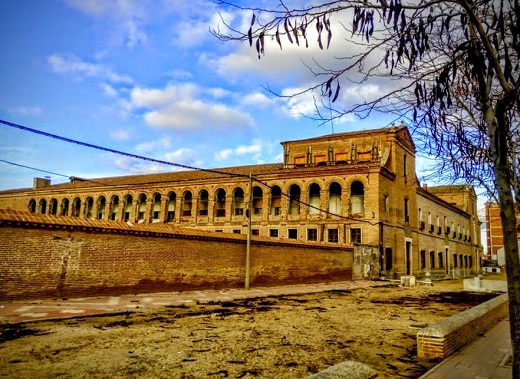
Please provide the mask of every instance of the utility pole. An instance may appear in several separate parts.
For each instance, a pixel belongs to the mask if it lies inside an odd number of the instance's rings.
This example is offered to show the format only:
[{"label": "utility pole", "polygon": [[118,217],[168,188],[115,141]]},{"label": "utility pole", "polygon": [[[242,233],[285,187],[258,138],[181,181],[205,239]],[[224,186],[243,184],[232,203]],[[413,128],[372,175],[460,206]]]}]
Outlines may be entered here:
[{"label": "utility pole", "polygon": [[252,208],[252,197],[253,189],[252,185],[253,181],[252,180],[252,173],[250,173],[249,190],[249,199],[247,211],[248,224],[247,225],[247,232],[246,255],[245,279],[245,288],[247,291],[250,287],[250,256],[251,234],[251,230]]}]

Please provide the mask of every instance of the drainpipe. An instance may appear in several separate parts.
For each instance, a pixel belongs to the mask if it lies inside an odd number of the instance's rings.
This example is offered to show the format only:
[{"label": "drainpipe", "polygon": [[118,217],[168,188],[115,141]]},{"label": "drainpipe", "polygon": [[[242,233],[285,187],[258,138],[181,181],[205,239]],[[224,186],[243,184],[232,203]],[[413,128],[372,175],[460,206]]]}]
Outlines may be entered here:
[{"label": "drainpipe", "polygon": [[247,291],[250,287],[250,256],[251,234],[251,230],[252,208],[252,190],[253,192],[252,183],[252,173],[250,173],[249,184],[249,199],[247,211],[248,222],[247,229],[246,257],[245,278],[245,288]]}]

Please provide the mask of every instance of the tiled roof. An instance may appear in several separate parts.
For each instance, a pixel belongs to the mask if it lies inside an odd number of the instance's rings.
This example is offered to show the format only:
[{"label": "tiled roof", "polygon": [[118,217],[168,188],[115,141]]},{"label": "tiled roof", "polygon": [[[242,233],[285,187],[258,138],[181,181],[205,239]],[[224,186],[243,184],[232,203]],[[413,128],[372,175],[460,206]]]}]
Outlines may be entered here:
[{"label": "tiled roof", "polygon": [[337,139],[341,139],[347,137],[351,137],[349,138],[370,134],[377,134],[386,133],[390,131],[397,131],[406,127],[403,125],[399,125],[401,126],[396,126],[381,128],[361,130],[330,134],[304,139],[287,141],[282,142],[282,144],[294,142],[302,142],[315,141]]},{"label": "tiled roof", "polygon": [[[145,224],[137,224],[126,222],[87,219],[78,217],[62,216],[42,214],[10,210],[0,209],[0,226],[7,226],[32,227],[38,226],[53,229],[63,229],[83,231],[87,230],[104,233],[126,234],[135,235],[166,236],[174,238],[209,240],[218,240],[230,242],[245,243],[247,236],[244,234],[240,234],[206,231],[195,228],[186,228],[163,223]],[[336,245],[325,245],[317,243],[312,243],[257,236],[251,236],[251,242],[257,244],[302,245],[319,249],[345,249]]]}]

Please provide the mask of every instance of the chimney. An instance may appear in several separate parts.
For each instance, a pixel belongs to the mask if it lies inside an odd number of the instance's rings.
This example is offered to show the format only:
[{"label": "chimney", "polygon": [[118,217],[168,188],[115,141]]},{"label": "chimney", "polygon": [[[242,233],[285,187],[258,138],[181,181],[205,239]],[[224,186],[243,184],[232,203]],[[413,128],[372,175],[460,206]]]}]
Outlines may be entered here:
[{"label": "chimney", "polygon": [[51,185],[51,181],[50,177],[46,176],[47,177],[41,178],[35,177],[33,180],[33,189],[39,189],[48,187]]}]

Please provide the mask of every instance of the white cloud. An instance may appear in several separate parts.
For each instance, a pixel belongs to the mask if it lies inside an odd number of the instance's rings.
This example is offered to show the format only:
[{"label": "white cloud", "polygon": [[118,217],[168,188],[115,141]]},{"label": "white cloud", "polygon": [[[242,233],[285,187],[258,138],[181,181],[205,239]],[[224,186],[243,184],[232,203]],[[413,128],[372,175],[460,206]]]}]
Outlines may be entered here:
[{"label": "white cloud", "polygon": [[66,55],[54,54],[47,57],[47,61],[53,72],[63,74],[69,74],[80,80],[86,77],[103,79],[113,83],[124,84],[131,84],[133,81],[130,77],[118,74],[100,64],[85,62],[73,55]]},{"label": "white cloud", "polygon": [[111,131],[110,134],[109,134],[112,139],[119,141],[126,141],[131,139],[131,134],[128,130],[122,129],[118,129]]},{"label": "white cloud", "polygon": [[105,96],[110,97],[116,97],[118,93],[116,89],[112,86],[109,84],[105,83],[101,83],[100,86]]},{"label": "white cloud", "polygon": [[152,152],[156,150],[161,149],[170,148],[171,146],[171,142],[169,138],[161,138],[161,139],[153,141],[151,141],[139,144],[136,147],[136,151],[141,154]]},{"label": "white cloud", "polygon": [[230,159],[232,157],[237,156],[252,155],[254,159],[260,159],[260,154],[262,153],[263,147],[262,141],[258,139],[254,139],[251,145],[240,145],[235,148],[231,149],[231,148],[224,149],[220,151],[215,154],[215,160],[222,161]]},{"label": "white cloud", "polygon": [[42,114],[42,110],[40,107],[36,106],[30,107],[32,106],[19,106],[9,109],[9,113],[21,116],[31,116],[40,115]]},{"label": "white cloud", "polygon": [[135,109],[144,109],[144,114],[143,118],[148,125],[161,128],[193,130],[208,129],[246,128],[254,127],[254,121],[249,114],[232,105],[219,101],[219,97],[223,96],[227,91],[213,88],[207,89],[192,83],[183,83],[181,84],[169,84],[164,89],[135,87],[130,93],[130,102]]}]

